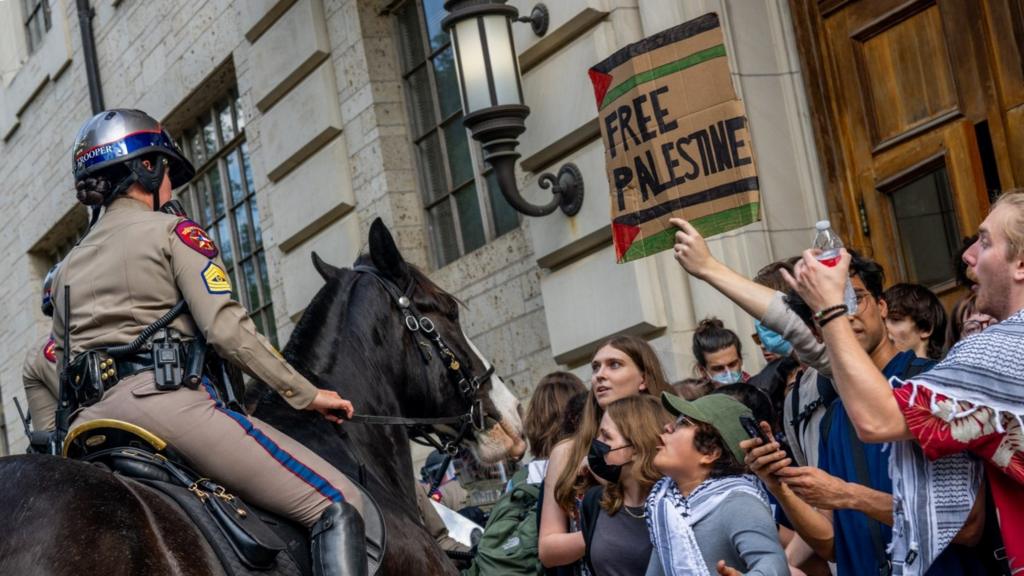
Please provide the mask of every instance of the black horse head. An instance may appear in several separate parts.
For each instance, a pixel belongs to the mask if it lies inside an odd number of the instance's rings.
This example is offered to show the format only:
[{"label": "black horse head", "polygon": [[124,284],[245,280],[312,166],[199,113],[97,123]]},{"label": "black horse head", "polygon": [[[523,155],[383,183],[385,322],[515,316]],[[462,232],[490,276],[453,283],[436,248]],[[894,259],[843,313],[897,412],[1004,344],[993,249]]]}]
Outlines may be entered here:
[{"label": "black horse head", "polygon": [[[482,417],[482,426],[475,426],[467,439],[469,448],[483,461],[495,461],[510,455],[520,457],[524,448],[518,402],[486,359],[464,333],[459,322],[459,303],[403,258],[388,230],[378,218],[370,227],[368,253],[359,257],[352,268],[340,269],[325,262],[314,253],[313,263],[325,282],[298,325],[286,353],[291,352],[296,339],[304,339],[314,331],[319,366],[307,366],[322,379],[318,386],[333,388],[352,400],[358,413],[409,418]],[[460,426],[455,423],[437,426],[452,436]],[[322,375],[337,374],[325,381]]]}]

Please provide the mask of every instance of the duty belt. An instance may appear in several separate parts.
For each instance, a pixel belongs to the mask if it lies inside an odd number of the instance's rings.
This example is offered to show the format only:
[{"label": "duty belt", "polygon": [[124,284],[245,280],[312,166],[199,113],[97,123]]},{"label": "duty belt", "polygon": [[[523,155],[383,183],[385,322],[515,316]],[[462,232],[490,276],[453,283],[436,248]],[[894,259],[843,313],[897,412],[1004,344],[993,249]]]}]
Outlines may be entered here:
[{"label": "duty belt", "polygon": [[137,354],[130,356],[117,359],[115,363],[117,372],[118,378],[122,379],[154,368],[154,362],[151,354]]}]

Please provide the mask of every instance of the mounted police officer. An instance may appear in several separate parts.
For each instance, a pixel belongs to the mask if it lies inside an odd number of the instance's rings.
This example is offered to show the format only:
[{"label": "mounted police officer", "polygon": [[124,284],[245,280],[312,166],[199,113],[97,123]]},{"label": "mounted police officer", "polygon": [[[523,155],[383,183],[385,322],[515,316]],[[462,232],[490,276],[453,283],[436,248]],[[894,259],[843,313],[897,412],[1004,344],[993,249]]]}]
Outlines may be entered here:
[{"label": "mounted police officer", "polygon": [[[353,405],[333,391],[317,388],[291,367],[257,330],[242,305],[232,299],[230,281],[216,246],[201,227],[183,216],[158,210],[171,199],[171,189],[188,183],[195,170],[160,124],[142,111],[117,109],[96,114],[80,128],[72,156],[78,201],[94,208],[93,227],[63,261],[54,283],[56,356],[59,362],[65,352],[72,360],[133,341],[183,299],[188,309],[150,339],[150,347],[169,344],[182,351],[202,336],[219,357],[269,385],[296,409],[318,411],[331,422],[341,422],[335,412],[353,413]],[[230,408],[206,378],[195,388],[168,380],[157,354],[137,354],[131,357],[105,359],[100,399],[80,403],[86,406],[72,417],[75,425],[98,419],[116,419],[140,426],[173,445],[199,472],[231,487],[248,501],[313,529],[313,562],[315,574],[367,574],[361,495],[345,476],[301,444],[263,422]],[[70,307],[64,311],[63,287],[70,286]],[[68,322],[70,350],[64,340],[65,318]]]},{"label": "mounted police officer", "polygon": [[[48,335],[29,349],[24,363],[22,376],[30,417],[36,433],[42,434],[53,430],[55,425],[55,411],[57,407],[58,387],[58,374],[53,336]],[[42,299],[42,312],[49,317],[53,317],[52,285],[59,263],[51,268],[44,279]],[[32,444],[37,444],[34,438]]]}]

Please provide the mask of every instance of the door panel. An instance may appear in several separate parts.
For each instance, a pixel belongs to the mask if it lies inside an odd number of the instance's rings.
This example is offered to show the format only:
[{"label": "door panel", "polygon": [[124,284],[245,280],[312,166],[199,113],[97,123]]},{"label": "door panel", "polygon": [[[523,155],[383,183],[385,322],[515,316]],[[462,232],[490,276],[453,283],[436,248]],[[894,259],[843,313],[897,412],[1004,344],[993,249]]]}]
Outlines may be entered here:
[{"label": "door panel", "polygon": [[996,147],[1000,156],[1000,177],[1007,187],[1024,187],[1024,53],[1024,0],[987,1],[985,8],[992,53],[993,69],[996,73],[996,80],[1002,112],[1006,115],[1006,132],[992,135],[1001,139],[1002,147]]},{"label": "door panel", "polygon": [[[823,0],[811,6],[792,0],[803,63],[810,68],[809,88],[820,144],[833,148],[823,153],[827,172],[837,176],[830,179],[830,207],[849,243],[877,259],[886,268],[888,284],[904,281],[925,283],[947,298],[953,298],[952,257],[960,247],[960,238],[974,233],[988,209],[988,188],[1005,189],[1024,179],[1014,161],[1024,150],[1024,102],[1010,104],[1016,98],[1024,99],[1024,77],[1013,17],[1024,0]],[[992,33],[1000,31],[1010,36],[997,41]]]},{"label": "door panel", "polygon": [[953,258],[960,246],[962,237],[972,234],[985,214],[980,209],[986,202],[987,193],[973,125],[969,121],[961,119],[934,130],[876,156],[874,164],[875,190],[865,192],[865,197],[878,208],[873,217],[882,228],[870,237],[877,258],[885,265],[891,283],[900,280],[925,284],[941,295],[954,288]]},{"label": "door panel", "polygon": [[906,10],[888,14],[851,35],[851,43],[865,115],[875,151],[889,143],[913,133],[915,128],[925,127],[960,112],[960,105],[947,45],[943,36],[941,15],[937,5],[919,2],[907,5]]}]

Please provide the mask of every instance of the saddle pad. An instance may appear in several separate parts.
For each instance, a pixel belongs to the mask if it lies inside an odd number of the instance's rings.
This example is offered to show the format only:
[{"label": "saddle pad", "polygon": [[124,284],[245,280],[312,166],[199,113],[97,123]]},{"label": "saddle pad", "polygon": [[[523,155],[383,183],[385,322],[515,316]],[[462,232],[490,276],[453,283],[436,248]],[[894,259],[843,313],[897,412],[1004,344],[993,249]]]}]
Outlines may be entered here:
[{"label": "saddle pad", "polygon": [[264,513],[260,513],[260,518],[277,533],[287,545],[287,549],[278,554],[274,567],[268,570],[254,570],[242,564],[223,534],[201,502],[185,488],[157,480],[129,478],[121,476],[124,481],[142,484],[177,504],[200,530],[218,557],[227,576],[306,576],[312,574],[309,559],[308,541],[304,530]]}]

